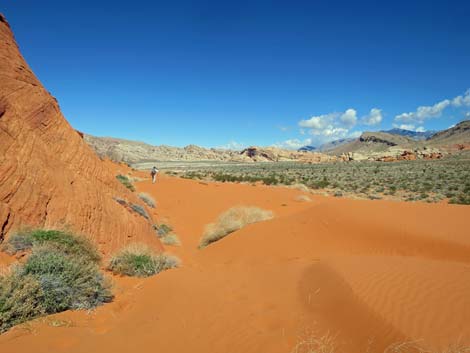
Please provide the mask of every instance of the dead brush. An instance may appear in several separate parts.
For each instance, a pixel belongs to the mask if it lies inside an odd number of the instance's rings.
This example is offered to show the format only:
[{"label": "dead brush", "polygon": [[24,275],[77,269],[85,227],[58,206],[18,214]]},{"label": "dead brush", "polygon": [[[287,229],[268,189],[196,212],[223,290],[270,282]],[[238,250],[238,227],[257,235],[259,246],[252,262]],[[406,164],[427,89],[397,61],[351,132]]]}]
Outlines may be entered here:
[{"label": "dead brush", "polygon": [[231,233],[232,233],[242,228],[247,225],[271,219],[273,218],[273,213],[256,207],[245,207],[241,206],[232,208],[220,215],[217,221],[207,226],[200,242],[199,248],[203,248],[214,242],[219,240]]}]

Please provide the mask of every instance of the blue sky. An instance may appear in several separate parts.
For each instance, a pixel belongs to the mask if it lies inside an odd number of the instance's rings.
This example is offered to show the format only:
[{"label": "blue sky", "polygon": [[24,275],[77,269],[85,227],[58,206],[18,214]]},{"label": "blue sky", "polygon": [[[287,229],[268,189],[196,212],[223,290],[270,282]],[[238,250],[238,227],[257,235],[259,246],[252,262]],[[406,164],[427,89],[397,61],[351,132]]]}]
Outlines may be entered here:
[{"label": "blue sky", "polygon": [[429,130],[446,128],[470,115],[470,1],[464,1],[291,1],[141,1],[93,1],[3,0],[0,9],[10,22],[25,58],[48,90],[57,98],[66,117],[76,129],[99,136],[112,136],[145,141],[149,143],[182,146],[192,143],[208,147],[255,145],[276,145],[294,148],[306,143],[317,144],[342,137],[357,136],[361,131],[387,129],[396,126]]}]

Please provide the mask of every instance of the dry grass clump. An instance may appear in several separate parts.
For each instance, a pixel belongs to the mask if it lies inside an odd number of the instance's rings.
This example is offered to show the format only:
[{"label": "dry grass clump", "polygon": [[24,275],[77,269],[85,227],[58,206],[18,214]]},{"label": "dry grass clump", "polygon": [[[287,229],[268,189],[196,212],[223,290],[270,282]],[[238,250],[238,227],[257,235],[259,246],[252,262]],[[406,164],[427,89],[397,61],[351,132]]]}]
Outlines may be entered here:
[{"label": "dry grass clump", "polygon": [[181,244],[181,243],[178,236],[176,234],[172,233],[170,233],[160,238],[161,242],[165,245],[174,246],[180,246]]},{"label": "dry grass clump", "polygon": [[308,192],[310,191],[308,187],[305,184],[297,183],[292,185],[289,187],[303,192]]},{"label": "dry grass clump", "polygon": [[312,334],[307,335],[299,341],[293,349],[292,353],[335,353],[338,348],[336,342],[336,336],[331,335],[330,333],[326,333],[325,335],[318,337]]},{"label": "dry grass clump", "polygon": [[139,196],[139,198],[145,202],[149,207],[154,208],[156,207],[156,203],[155,201],[149,194],[141,192],[138,196]]},{"label": "dry grass clump", "polygon": [[[339,347],[337,343],[337,337],[327,333],[325,335],[321,336],[315,334],[309,333],[300,338],[298,342],[292,351],[292,353],[334,353],[338,351]],[[438,351],[434,350],[430,350],[423,347],[421,340],[416,340],[414,341],[403,341],[394,343],[385,348],[384,353],[470,353],[470,347],[459,344],[450,344],[447,348]],[[369,341],[369,346],[362,351],[366,352],[370,352],[370,345],[373,341]]]},{"label": "dry grass clump", "polygon": [[300,195],[296,197],[295,200],[301,202],[311,202],[312,200],[306,195]]},{"label": "dry grass clump", "polygon": [[108,267],[109,270],[116,274],[139,277],[149,277],[163,271],[180,266],[180,260],[176,257],[165,253],[155,254],[151,248],[144,244],[130,244],[117,253],[110,261]]},{"label": "dry grass clump", "polygon": [[203,248],[214,242],[219,240],[231,233],[240,229],[249,224],[267,220],[273,218],[273,215],[271,211],[267,211],[256,207],[234,207],[220,215],[217,222],[208,225],[205,230],[200,242],[199,248]]}]

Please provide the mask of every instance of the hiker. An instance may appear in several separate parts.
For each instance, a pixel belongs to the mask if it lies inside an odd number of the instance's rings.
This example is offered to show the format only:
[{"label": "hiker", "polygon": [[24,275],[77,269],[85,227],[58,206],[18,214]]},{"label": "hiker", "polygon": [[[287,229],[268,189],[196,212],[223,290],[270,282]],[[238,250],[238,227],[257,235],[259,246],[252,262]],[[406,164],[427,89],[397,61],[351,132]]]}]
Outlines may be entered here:
[{"label": "hiker", "polygon": [[152,181],[153,185],[156,181],[157,175],[159,171],[158,170],[155,166],[154,166],[151,171]]}]

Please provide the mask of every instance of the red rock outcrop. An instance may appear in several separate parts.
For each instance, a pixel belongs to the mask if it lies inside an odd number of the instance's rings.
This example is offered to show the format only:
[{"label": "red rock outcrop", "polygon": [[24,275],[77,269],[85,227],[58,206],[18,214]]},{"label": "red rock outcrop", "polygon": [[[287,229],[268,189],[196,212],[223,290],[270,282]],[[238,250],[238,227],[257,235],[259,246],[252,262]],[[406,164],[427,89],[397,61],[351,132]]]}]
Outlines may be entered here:
[{"label": "red rock outcrop", "polygon": [[137,197],[118,182],[110,169],[102,162],[64,118],[56,101],[41,84],[23,59],[7,21],[0,14],[0,242],[14,230],[22,226],[59,227],[67,227],[91,237],[106,254],[131,241],[145,242],[157,249],[162,248],[152,228],[152,221],[130,211],[115,201],[115,197],[145,207]]}]

